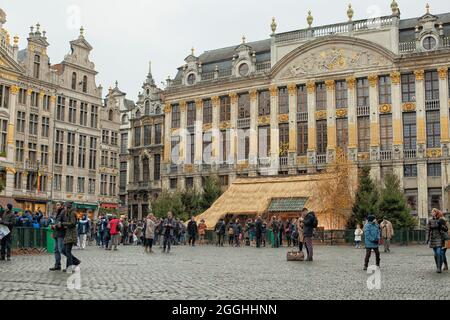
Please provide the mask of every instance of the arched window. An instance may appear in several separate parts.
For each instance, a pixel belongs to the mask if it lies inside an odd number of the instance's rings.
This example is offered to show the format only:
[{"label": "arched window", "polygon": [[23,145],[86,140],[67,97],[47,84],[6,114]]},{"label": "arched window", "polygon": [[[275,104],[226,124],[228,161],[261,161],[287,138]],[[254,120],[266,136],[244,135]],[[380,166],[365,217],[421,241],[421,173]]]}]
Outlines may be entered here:
[{"label": "arched window", "polygon": [[141,112],[138,110],[135,115],[136,119],[137,119],[141,118]]},{"label": "arched window", "polygon": [[34,62],[33,75],[35,78],[39,78],[40,74],[40,57],[39,55],[35,55],[34,58]]},{"label": "arched window", "polygon": [[71,86],[72,90],[76,90],[77,76],[78,75],[74,72],[72,73],[72,77]]},{"label": "arched window", "polygon": [[145,115],[149,115],[150,113],[150,101],[146,100],[145,103]]},{"label": "arched window", "polygon": [[83,92],[86,93],[87,93],[87,83],[88,81],[87,76],[84,76],[83,79]]},{"label": "arched window", "polygon": [[122,118],[122,124],[124,124],[124,125],[129,123],[128,115],[124,115]]},{"label": "arched window", "polygon": [[113,121],[114,117],[113,110],[109,110],[109,114],[108,117],[109,121]]},{"label": "arched window", "polygon": [[155,114],[160,114],[161,112],[161,107],[159,106],[157,106],[155,110]]}]

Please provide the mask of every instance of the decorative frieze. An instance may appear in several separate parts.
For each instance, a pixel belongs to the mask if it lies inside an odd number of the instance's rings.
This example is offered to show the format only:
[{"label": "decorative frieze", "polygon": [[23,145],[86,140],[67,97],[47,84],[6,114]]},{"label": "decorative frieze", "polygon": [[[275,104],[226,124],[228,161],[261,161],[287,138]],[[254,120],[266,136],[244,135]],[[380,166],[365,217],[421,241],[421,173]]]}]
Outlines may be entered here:
[{"label": "decorative frieze", "polygon": [[222,130],[230,129],[231,127],[231,125],[229,121],[224,121],[220,122],[219,128]]},{"label": "decorative frieze", "polygon": [[266,125],[270,124],[270,116],[259,116],[258,119],[258,125]]},{"label": "decorative frieze", "polygon": [[317,111],[315,114],[316,120],[322,120],[327,118],[327,111],[325,110],[320,110],[322,111]]},{"label": "decorative frieze", "polygon": [[279,114],[278,117],[278,122],[280,123],[284,123],[289,122],[289,115],[287,114]]},{"label": "decorative frieze", "polygon": [[404,112],[415,112],[416,110],[416,104],[412,102],[407,102],[409,103],[404,103],[402,106],[403,113]]},{"label": "decorative frieze", "polygon": [[342,109],[337,109],[336,112],[336,117],[339,118],[343,118],[347,117],[348,111],[346,108],[340,108]]},{"label": "decorative frieze", "polygon": [[392,105],[388,104],[384,104],[380,106],[379,111],[379,112],[384,114],[389,113],[393,112],[392,111]]},{"label": "decorative frieze", "polygon": [[427,149],[426,154],[428,159],[429,158],[440,158],[442,155],[442,150],[439,148],[435,148],[433,149]]}]

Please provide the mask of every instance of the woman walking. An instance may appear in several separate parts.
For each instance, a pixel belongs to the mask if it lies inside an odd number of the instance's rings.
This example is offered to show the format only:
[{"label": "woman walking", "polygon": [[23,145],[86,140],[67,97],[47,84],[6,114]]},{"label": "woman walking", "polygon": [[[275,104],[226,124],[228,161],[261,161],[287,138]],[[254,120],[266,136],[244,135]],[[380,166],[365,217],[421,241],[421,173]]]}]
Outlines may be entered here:
[{"label": "woman walking", "polygon": [[303,226],[304,228],[303,222],[303,218],[301,215],[301,217],[297,219],[296,225],[298,236],[298,241],[299,251],[302,252],[303,250],[304,237]]},{"label": "woman walking", "polygon": [[144,239],[145,251],[147,253],[153,253],[152,249],[155,233],[155,221],[154,216],[153,214],[149,214],[146,220],[145,225],[144,234],[145,232],[145,241]]},{"label": "woman walking", "polygon": [[442,266],[444,262],[444,252],[443,248],[446,240],[448,240],[448,228],[445,220],[441,211],[437,209],[432,209],[432,219],[428,222],[427,229],[428,237],[427,242],[434,252],[434,256],[437,269],[436,273],[442,273]]}]

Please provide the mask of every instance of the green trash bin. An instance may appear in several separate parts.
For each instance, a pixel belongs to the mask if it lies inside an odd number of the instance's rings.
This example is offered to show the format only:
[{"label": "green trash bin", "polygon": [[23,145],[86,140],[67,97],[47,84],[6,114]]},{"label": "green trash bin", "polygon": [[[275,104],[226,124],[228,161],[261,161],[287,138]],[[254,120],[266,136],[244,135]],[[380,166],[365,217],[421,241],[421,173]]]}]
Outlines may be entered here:
[{"label": "green trash bin", "polygon": [[54,253],[55,240],[53,237],[53,231],[50,226],[46,229],[47,251],[49,253]]}]

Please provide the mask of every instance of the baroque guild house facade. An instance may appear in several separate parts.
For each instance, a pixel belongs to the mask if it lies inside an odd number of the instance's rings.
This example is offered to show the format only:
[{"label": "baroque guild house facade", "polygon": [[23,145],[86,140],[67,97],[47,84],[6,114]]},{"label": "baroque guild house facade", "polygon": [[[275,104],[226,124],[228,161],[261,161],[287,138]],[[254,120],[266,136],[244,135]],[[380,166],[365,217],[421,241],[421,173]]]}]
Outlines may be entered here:
[{"label": "baroque guild house facade", "polygon": [[370,165],[373,179],[382,182],[386,172],[394,172],[399,176],[413,214],[425,221],[432,206],[448,211],[449,159],[449,119],[450,13],[433,15],[428,5],[425,14],[419,18],[401,19],[398,4],[392,1],[392,15],[372,19],[353,21],[353,10],[350,5],[347,11],[348,21],[326,26],[313,27],[313,17],[310,11],[307,18],[308,28],[289,32],[277,33],[275,18],[271,24],[272,33],[269,39],[248,43],[244,37],[240,45],[208,51],[198,56],[191,52],[173,80],[169,79],[165,95],[165,125],[162,188],[172,190],[190,188],[201,188],[203,177],[217,174],[225,187],[240,176],[248,177],[284,175],[299,175],[319,172],[334,161],[338,150],[343,150],[351,161],[359,166]]}]

